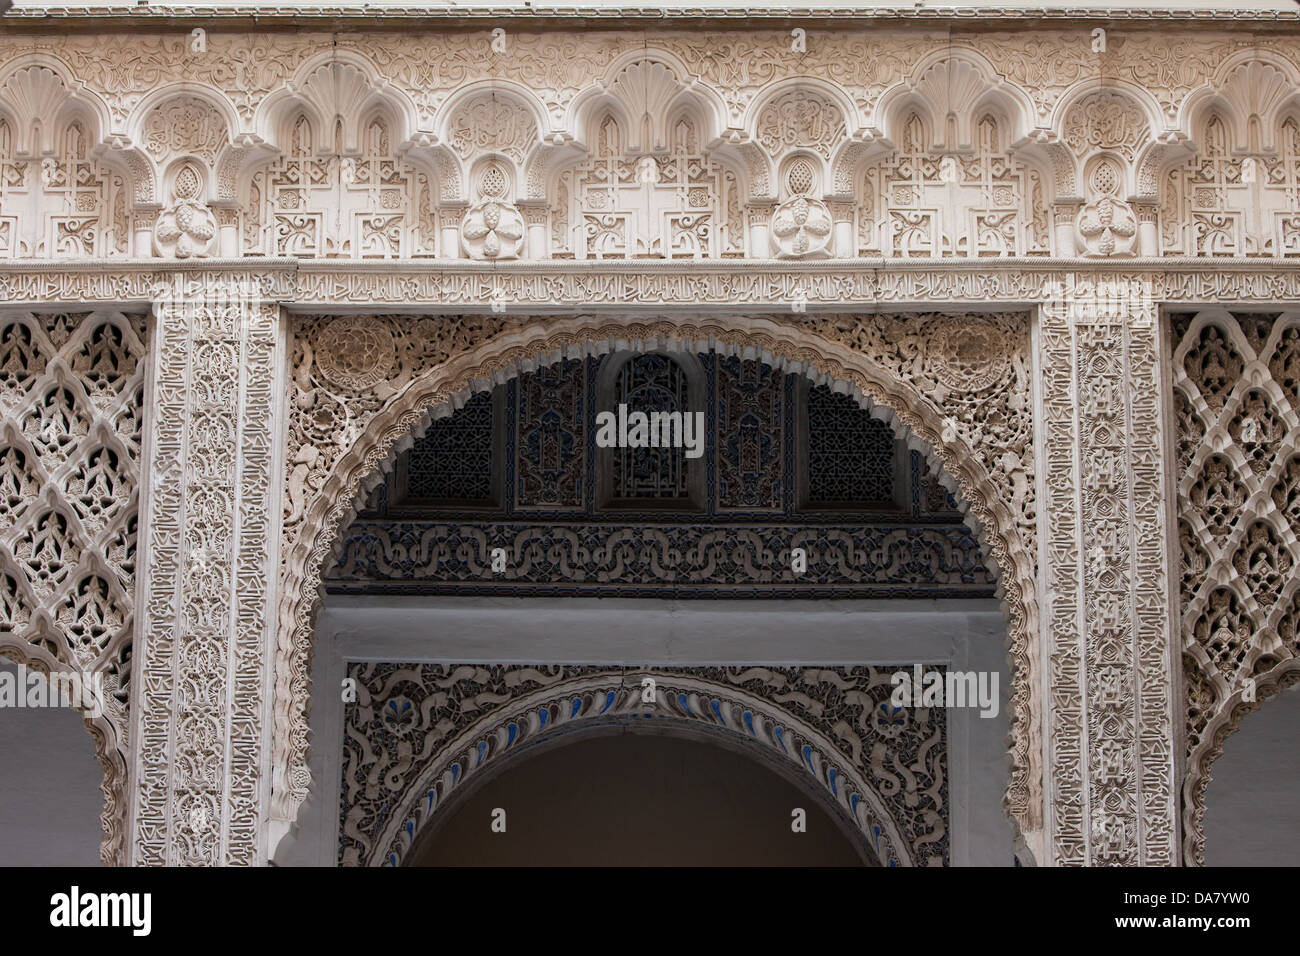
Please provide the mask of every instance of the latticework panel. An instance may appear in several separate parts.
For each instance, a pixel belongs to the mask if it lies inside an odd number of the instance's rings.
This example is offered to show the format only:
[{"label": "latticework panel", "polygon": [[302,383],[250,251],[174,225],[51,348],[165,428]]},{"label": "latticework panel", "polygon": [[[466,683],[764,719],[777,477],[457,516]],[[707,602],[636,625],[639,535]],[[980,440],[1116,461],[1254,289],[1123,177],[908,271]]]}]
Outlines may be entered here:
[{"label": "latticework panel", "polygon": [[[59,669],[102,679],[103,715],[117,735],[116,742],[98,741],[103,746],[125,747],[137,530],[138,482],[146,331],[145,318],[110,311],[84,314],[34,315],[14,312],[0,317],[0,654],[31,663],[42,670]],[[105,856],[112,855],[106,837]]]},{"label": "latticework panel", "polygon": [[1224,725],[1238,701],[1253,701],[1287,662],[1300,656],[1297,622],[1300,617],[1300,380],[1300,314],[1231,314],[1219,309],[1173,316],[1173,374],[1177,427],[1180,581],[1190,769],[1197,780],[1198,824],[1209,766],[1222,745]]}]

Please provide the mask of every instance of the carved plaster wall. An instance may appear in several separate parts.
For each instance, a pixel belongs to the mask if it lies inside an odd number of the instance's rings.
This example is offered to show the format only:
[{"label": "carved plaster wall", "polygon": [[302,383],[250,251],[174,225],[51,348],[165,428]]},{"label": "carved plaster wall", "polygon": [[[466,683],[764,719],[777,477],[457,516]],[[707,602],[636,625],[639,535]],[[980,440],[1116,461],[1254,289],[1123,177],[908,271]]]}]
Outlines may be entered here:
[{"label": "carved plaster wall", "polygon": [[[1055,862],[1169,862],[1176,854],[1172,677],[1169,566],[1154,550],[1164,534],[1165,458],[1154,311],[1161,302],[1299,302],[1300,44],[1293,29],[1152,28],[1116,26],[1099,55],[1084,29],[981,31],[847,25],[811,35],[806,55],[792,55],[783,30],[518,30],[499,54],[485,32],[316,33],[213,27],[203,51],[163,28],[130,35],[12,33],[0,39],[0,295],[27,308],[153,305],[158,316],[144,514],[149,545],[136,632],[145,640],[137,682],[135,859],[261,861],[305,794],[309,641],[322,568],[367,484],[420,429],[477,390],[555,358],[630,347],[733,350],[847,388],[924,447],[967,504],[1005,596],[1016,682],[1009,811]],[[226,304],[176,307],[179,279],[211,289],[251,277],[257,293]],[[1103,282],[1129,291],[1088,319],[1064,301]],[[1002,313],[944,319],[926,310],[977,305],[1022,312],[1039,303],[1037,349],[1026,319]],[[171,689],[161,675],[202,666],[232,675],[233,697],[204,680]],[[684,319],[702,303],[773,316]],[[281,343],[281,302],[312,312]],[[258,799],[274,775],[270,836]],[[641,310],[616,319],[582,317],[603,306]],[[181,726],[191,752],[168,756],[167,743]],[[253,673],[275,672],[272,702]],[[1085,470],[1080,450],[1113,470]]]},{"label": "carved plaster wall", "polygon": [[281,327],[278,307],[262,302],[247,285],[180,284],[156,305],[146,463],[148,509],[141,560],[138,686],[135,692],[131,863],[158,865],[252,864],[265,856],[266,835],[262,820],[266,757],[267,664],[273,632],[270,626],[280,488],[277,478]]},{"label": "carved plaster wall", "polygon": [[1038,329],[1044,457],[1036,477],[1044,492],[1043,527],[1046,658],[1047,679],[1055,704],[1048,719],[1053,855],[1062,864],[1094,863],[1172,865],[1177,862],[1175,743],[1178,709],[1170,607],[1166,475],[1157,310],[1144,289],[1097,285],[1042,307]]},{"label": "carved plaster wall", "polygon": [[[280,646],[275,766],[291,768],[276,789],[276,818],[289,823],[307,792],[306,745],[312,622],[319,601],[322,572],[333,564],[332,552],[367,491],[432,418],[448,414],[478,388],[557,359],[629,347],[692,350],[701,341],[727,353],[751,352],[774,367],[843,387],[925,450],[936,470],[945,469],[998,571],[1009,622],[1013,681],[1012,777],[1007,810],[1026,830],[1039,827],[1041,796],[1033,697],[1035,662],[1033,475],[1028,325],[1025,315],[992,316],[975,323],[957,316],[821,315],[799,322],[773,318],[687,323],[670,320],[630,322],[577,318],[539,323],[525,316],[473,316],[452,321],[388,316],[309,318],[296,324],[293,347],[295,375],[290,402],[281,630],[293,640]],[[339,356],[370,355],[365,364],[339,371]]]}]

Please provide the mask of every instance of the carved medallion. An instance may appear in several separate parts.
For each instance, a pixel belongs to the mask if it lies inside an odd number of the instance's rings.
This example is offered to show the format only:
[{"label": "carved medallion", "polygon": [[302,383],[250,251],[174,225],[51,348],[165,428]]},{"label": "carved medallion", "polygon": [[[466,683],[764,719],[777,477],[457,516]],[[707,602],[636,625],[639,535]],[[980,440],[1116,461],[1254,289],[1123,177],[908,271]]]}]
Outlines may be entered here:
[{"label": "carved medallion", "polygon": [[977,392],[987,388],[1002,378],[1007,368],[1011,347],[1001,330],[990,325],[972,323],[968,317],[952,317],[944,321],[934,335],[934,375],[941,383],[954,390]]},{"label": "carved medallion", "polygon": [[216,232],[216,221],[212,213],[202,201],[203,182],[193,165],[186,165],[178,172],[173,185],[173,202],[159,215],[154,234],[156,244],[161,255],[183,258],[206,256]]},{"label": "carved medallion", "polygon": [[359,391],[372,387],[390,376],[395,360],[395,349],[391,332],[383,325],[361,316],[345,316],[337,319],[324,328],[317,343],[316,360],[323,376],[333,385],[348,390]]}]

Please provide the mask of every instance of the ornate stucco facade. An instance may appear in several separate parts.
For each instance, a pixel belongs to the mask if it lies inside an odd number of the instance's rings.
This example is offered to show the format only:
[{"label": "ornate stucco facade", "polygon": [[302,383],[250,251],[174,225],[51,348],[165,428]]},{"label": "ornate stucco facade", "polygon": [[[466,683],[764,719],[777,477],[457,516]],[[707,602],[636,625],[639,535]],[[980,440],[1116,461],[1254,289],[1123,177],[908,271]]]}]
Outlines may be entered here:
[{"label": "ornate stucco facade", "polygon": [[[1201,820],[1211,765],[1244,714],[1297,678],[1300,530],[1300,18],[1294,13],[1069,19],[988,12],[980,19],[883,11],[872,17],[595,19],[467,11],[455,18],[337,11],[257,18],[216,11],[121,11],[126,27],[86,10],[52,22],[20,9],[0,40],[0,488],[0,653],[39,667],[107,671],[115,697],[89,725],[105,769],[104,859],[132,863],[266,863],[310,792],[308,713],[314,619],[341,534],[411,440],[479,392],[561,360],[632,349],[735,355],[852,395],[925,456],[967,513],[1003,605],[1011,683],[1007,810],[1027,863],[1201,863]],[[609,679],[579,670],[564,678],[590,703]],[[709,693],[707,675],[681,673],[675,685]],[[914,859],[889,823],[891,860]]]}]

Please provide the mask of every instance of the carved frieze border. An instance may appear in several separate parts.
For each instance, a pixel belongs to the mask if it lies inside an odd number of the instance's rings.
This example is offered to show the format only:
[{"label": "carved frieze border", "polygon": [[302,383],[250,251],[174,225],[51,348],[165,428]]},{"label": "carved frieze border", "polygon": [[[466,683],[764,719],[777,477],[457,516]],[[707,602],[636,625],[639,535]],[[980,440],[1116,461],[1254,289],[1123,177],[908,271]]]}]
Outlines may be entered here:
[{"label": "carved frieze border", "polygon": [[1065,300],[1043,305],[1038,326],[1042,452],[1038,480],[1043,490],[1040,516],[1045,668],[1053,710],[1044,716],[1051,853],[1059,864],[1175,865],[1178,857],[1175,749],[1178,673],[1170,602],[1165,445],[1162,423],[1157,311],[1148,290],[1139,285],[1092,298],[1080,291]]},{"label": "carved frieze border", "polygon": [[489,264],[391,261],[210,260],[161,268],[158,260],[0,261],[0,299],[10,305],[149,304],[166,295],[176,274],[190,281],[218,283],[245,278],[255,279],[262,299],[318,312],[391,306],[405,311],[465,309],[539,312],[610,307],[710,306],[718,308],[761,306],[785,309],[869,306],[876,302],[957,305],[973,303],[1026,305],[1063,299],[1092,283],[1141,285],[1156,303],[1259,302],[1273,304],[1300,302],[1300,259],[1130,259],[1121,264],[1038,258],[972,262],[945,260],[849,260],[796,264],[768,261],[693,260],[689,263],[598,262]]},{"label": "carved frieze border", "polygon": [[155,865],[249,865],[264,862],[268,676],[279,519],[277,384],[282,361],[280,309],[245,284],[179,283],[156,301],[146,446],[140,577],[132,704],[134,755],[129,863]]}]

